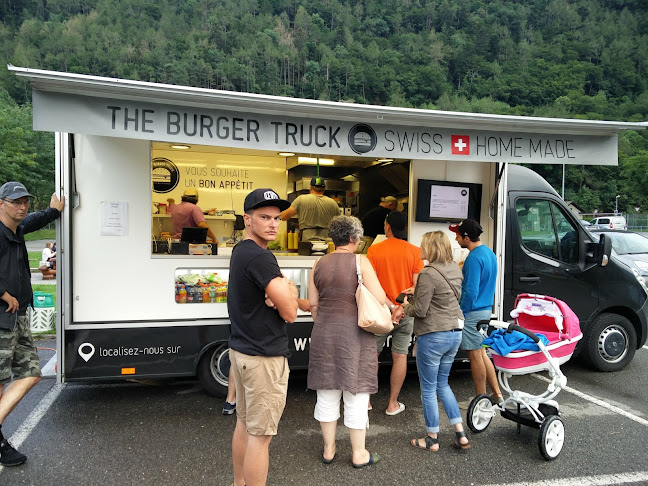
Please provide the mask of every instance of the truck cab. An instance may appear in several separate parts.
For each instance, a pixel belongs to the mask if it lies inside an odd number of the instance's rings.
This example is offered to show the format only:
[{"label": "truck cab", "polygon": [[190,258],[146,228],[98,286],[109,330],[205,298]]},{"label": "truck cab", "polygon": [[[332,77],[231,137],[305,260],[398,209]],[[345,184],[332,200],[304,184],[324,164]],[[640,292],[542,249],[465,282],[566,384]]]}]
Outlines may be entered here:
[{"label": "truck cab", "polygon": [[576,351],[595,368],[602,371],[614,371],[622,369],[632,360],[635,352],[646,342],[648,317],[647,290],[642,280],[613,256],[607,255],[608,264],[598,266],[592,257],[598,245],[597,240],[578,221],[555,190],[538,174],[522,166],[510,165],[508,169],[508,179],[505,278],[504,285],[504,314],[513,309],[515,297],[521,293],[557,295],[571,307],[578,317],[584,336]]}]

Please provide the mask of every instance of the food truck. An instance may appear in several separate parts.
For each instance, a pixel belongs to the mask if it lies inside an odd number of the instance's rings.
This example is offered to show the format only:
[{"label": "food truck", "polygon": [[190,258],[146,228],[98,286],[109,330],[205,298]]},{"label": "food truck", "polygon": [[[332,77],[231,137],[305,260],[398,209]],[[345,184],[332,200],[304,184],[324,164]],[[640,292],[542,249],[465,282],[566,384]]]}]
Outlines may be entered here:
[{"label": "food truck", "polygon": [[[66,197],[66,206],[57,227],[58,256],[57,371],[59,382],[190,376],[197,375],[208,392],[221,395],[227,386],[229,322],[226,303],[231,247],[243,237],[243,200],[252,189],[269,187],[290,200],[307,191],[318,162],[329,195],[338,202],[341,213],[360,216],[379,203],[381,196],[395,195],[408,215],[409,241],[418,245],[424,233],[438,229],[449,232],[447,224],[467,218],[477,219],[484,229],[482,241],[495,250],[500,270],[493,310],[498,319],[507,318],[517,293],[538,291],[560,298],[577,310],[585,335],[586,354],[598,369],[622,369],[646,340],[646,283],[610,257],[609,239],[594,240],[551,187],[532,171],[513,164],[617,164],[617,138],[619,130],[644,128],[643,124],[458,113],[310,100],[214,90],[40,70],[9,66],[10,71],[32,84],[34,129],[56,133],[56,191]],[[318,256],[310,245],[299,245],[296,221],[286,221],[272,247],[283,273],[297,284],[301,298],[306,298],[310,269]],[[173,238],[168,200],[179,202],[186,189],[197,189],[199,206],[218,241],[210,243]],[[312,315],[301,310],[295,323],[290,325],[291,367],[307,367]],[[467,251],[454,247],[455,260],[463,261]],[[631,287],[621,293],[619,283]],[[563,241],[570,232],[572,243]]]}]

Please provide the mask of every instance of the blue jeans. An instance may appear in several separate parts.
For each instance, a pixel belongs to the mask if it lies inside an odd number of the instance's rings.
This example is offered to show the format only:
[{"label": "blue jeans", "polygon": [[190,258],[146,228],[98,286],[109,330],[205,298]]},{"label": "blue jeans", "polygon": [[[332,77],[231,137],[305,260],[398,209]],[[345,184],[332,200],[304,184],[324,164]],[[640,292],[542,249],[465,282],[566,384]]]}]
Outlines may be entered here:
[{"label": "blue jeans", "polygon": [[461,414],[455,397],[448,383],[449,373],[463,336],[461,331],[429,332],[417,337],[417,354],[416,358],[421,390],[421,397],[426,428],[428,433],[439,433],[439,414],[437,394],[441,401],[452,426],[462,422]]}]

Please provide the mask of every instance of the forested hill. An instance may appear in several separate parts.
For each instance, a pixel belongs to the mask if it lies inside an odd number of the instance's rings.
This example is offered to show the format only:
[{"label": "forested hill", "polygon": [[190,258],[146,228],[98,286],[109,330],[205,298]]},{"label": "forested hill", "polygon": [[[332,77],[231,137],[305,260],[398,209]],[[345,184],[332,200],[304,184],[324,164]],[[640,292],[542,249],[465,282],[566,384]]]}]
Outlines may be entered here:
[{"label": "forested hill", "polygon": [[[19,66],[238,91],[383,105],[522,115],[639,121],[648,120],[648,2],[644,0],[519,0],[515,1],[441,0],[35,0],[4,0],[0,5],[0,49],[4,60]],[[620,168],[569,167],[566,196],[587,209],[612,210],[617,193],[620,209],[638,205],[648,208],[648,135],[644,132],[625,133],[620,139]],[[6,92],[0,96],[1,112],[28,110],[30,92],[20,79],[1,69],[0,83]],[[0,146],[0,179],[4,176],[3,161],[7,151]],[[556,173],[548,168],[544,174],[556,185]]]}]

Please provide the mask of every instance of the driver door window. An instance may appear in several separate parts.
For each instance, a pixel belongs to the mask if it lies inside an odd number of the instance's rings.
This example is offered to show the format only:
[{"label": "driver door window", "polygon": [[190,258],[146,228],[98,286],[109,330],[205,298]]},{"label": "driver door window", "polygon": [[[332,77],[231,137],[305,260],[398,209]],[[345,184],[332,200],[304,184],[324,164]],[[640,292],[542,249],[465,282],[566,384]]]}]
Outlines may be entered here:
[{"label": "driver door window", "polygon": [[522,243],[530,251],[572,265],[578,264],[578,233],[569,220],[561,211],[557,205],[548,200],[526,199],[517,199],[516,208]]}]

